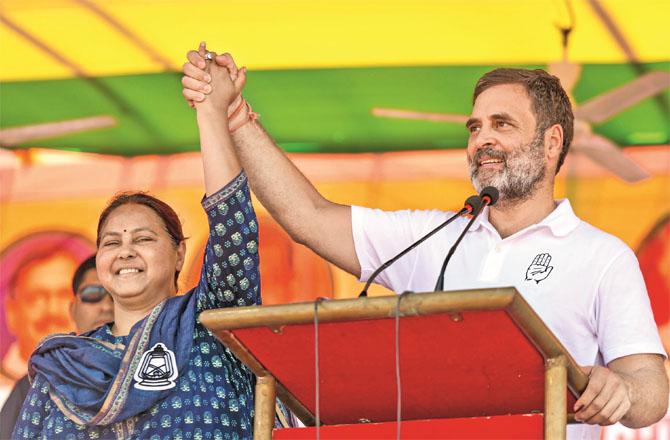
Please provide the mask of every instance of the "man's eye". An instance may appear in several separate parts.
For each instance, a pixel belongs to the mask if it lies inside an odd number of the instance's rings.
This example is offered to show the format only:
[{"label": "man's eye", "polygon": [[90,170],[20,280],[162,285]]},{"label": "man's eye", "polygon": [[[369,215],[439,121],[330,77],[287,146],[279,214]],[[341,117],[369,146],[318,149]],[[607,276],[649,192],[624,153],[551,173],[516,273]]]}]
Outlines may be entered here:
[{"label": "man's eye", "polygon": [[480,129],[480,127],[478,126],[472,126],[468,127],[469,132],[472,133],[478,132]]},{"label": "man's eye", "polygon": [[498,121],[497,124],[498,127],[503,128],[508,127],[510,124],[508,122],[504,121]]}]

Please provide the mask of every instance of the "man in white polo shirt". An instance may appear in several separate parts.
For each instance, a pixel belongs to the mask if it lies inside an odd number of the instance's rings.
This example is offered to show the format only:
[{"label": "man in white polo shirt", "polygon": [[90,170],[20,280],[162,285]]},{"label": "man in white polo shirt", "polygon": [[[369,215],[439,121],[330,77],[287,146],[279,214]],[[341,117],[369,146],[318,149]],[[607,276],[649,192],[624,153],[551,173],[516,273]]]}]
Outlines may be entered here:
[{"label": "man in white polo shirt", "polygon": [[[634,253],[619,240],[577,219],[567,200],[553,201],[554,177],[563,162],[572,138],[573,117],[569,99],[556,78],[540,70],[498,69],[483,76],[475,87],[473,112],[466,126],[470,132],[467,152],[473,184],[477,190],[490,185],[501,191],[498,203],[481,214],[447,268],[445,290],[514,284],[576,359],[591,374],[587,388],[575,405],[576,418],[586,424],[568,427],[569,438],[598,438],[599,426],[620,422],[632,428],[653,424],[665,414],[668,402],[668,383],[663,366],[664,352],[654,322],[645,286]],[[234,87],[228,121],[238,155],[257,197],[295,241],[306,245],[323,257],[364,281],[382,264],[451,215],[440,211],[408,211],[390,212],[336,204],[322,197],[262,128],[241,95],[246,76],[245,69],[238,70],[229,54],[208,57],[229,68],[231,84],[209,84],[203,43],[198,51],[190,51],[184,69],[184,95],[188,101],[202,101],[213,87]],[[382,273],[376,281],[396,291],[433,291],[443,257],[467,221],[460,218]]]}]

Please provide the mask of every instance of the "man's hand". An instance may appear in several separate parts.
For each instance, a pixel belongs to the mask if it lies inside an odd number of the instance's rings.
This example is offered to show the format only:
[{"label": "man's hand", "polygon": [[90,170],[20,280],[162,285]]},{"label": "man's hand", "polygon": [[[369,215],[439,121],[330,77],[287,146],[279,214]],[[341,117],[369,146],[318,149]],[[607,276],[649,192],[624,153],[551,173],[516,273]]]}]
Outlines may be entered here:
[{"label": "man's hand", "polygon": [[624,417],[631,407],[630,388],[624,377],[603,366],[581,367],[590,376],[587,387],[574,406],[576,420],[589,424],[608,425],[616,423]]},{"label": "man's hand", "polygon": [[[198,51],[188,51],[187,56],[188,61],[183,66],[183,70],[184,76],[182,77],[183,95],[191,107],[195,107],[196,103],[203,102],[208,94],[212,93],[213,88],[212,83],[213,79],[209,68],[208,63],[205,59],[206,49],[206,44],[201,42]],[[227,70],[234,87],[234,95],[228,103],[228,114],[230,115],[239,105],[242,91],[246,83],[246,68],[238,69],[231,55],[227,53],[215,56],[214,61],[217,65],[223,67]]]}]

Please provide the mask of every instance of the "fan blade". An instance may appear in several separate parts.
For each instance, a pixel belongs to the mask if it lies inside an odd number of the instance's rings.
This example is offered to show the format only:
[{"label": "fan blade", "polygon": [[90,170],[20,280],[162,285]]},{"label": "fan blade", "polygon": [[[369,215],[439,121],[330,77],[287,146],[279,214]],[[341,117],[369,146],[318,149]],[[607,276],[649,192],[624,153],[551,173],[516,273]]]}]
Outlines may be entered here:
[{"label": "fan blade", "polygon": [[670,72],[656,71],[645,74],[630,82],[622,86],[588,100],[578,106],[575,111],[575,117],[594,123],[602,122],[629,107],[647,98],[657,94],[670,86]]},{"label": "fan blade", "polygon": [[102,115],[98,116],[55,122],[8,128],[0,130],[0,146],[9,147],[28,142],[61,136],[86,131],[115,126],[117,122],[113,116]]},{"label": "fan blade", "polygon": [[598,164],[625,181],[631,183],[635,183],[650,177],[650,174],[626,156],[618,146],[608,139],[598,135],[592,134],[581,138],[572,143],[571,148],[575,152],[582,153]]},{"label": "fan blade", "polygon": [[423,120],[437,122],[447,122],[465,124],[470,116],[457,114],[439,113],[420,112],[408,110],[384,108],[374,108],[370,111],[374,116],[400,119]]},{"label": "fan blade", "polygon": [[564,61],[550,63],[548,66],[549,73],[559,78],[561,85],[568,95],[572,98],[572,92],[576,83],[579,79],[582,70],[581,65]]}]

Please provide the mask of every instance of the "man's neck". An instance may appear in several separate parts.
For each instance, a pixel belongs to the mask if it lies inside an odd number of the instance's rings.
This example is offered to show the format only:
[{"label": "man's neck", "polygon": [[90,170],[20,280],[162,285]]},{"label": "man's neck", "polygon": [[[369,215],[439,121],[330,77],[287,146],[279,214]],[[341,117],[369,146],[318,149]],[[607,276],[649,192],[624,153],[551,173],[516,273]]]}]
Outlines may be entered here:
[{"label": "man's neck", "polygon": [[523,229],[531,225],[538,223],[548,216],[556,207],[552,192],[540,189],[538,189],[533,196],[526,200],[515,202],[506,202],[503,200],[495,206],[492,206],[489,211],[489,221],[498,232],[503,239],[510,236]]}]

